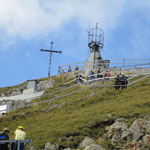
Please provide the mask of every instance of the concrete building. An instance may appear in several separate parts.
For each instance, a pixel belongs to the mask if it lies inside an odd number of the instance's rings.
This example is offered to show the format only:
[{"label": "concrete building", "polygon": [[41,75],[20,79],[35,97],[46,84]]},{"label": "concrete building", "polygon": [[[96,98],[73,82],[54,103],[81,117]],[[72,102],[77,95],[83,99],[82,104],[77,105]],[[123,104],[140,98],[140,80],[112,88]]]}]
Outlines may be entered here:
[{"label": "concrete building", "polygon": [[26,88],[23,92],[24,95],[29,94],[31,94],[37,92],[37,87],[38,81],[36,80],[27,80],[27,90]]}]

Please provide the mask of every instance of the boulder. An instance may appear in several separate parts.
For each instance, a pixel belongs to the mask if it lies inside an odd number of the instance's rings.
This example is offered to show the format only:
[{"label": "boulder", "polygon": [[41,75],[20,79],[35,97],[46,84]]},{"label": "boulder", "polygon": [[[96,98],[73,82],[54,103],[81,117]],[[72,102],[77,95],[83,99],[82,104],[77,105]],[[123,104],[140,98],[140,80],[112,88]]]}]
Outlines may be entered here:
[{"label": "boulder", "polygon": [[31,148],[31,150],[36,150],[33,145]]},{"label": "boulder", "polygon": [[[122,118],[118,119],[117,119],[114,124],[111,125],[107,135],[108,135],[108,138],[111,139],[113,138],[114,140],[118,140],[118,138],[120,138],[123,132],[127,130],[127,126],[123,121],[125,120]],[[116,135],[115,136],[115,137],[112,136]]]},{"label": "boulder", "polygon": [[144,144],[145,144],[149,146],[150,146],[150,135],[148,134],[146,134],[143,138],[143,140]]},{"label": "boulder", "polygon": [[49,143],[51,142],[49,142],[45,144],[45,149],[43,150],[58,150],[59,149],[59,145],[55,144],[56,145]]},{"label": "boulder", "polygon": [[147,134],[150,134],[150,120],[146,121],[145,120],[145,124],[144,129]]},{"label": "boulder", "polygon": [[134,140],[130,142],[129,142],[125,145],[125,149],[130,150],[142,150],[141,147],[140,143]]},{"label": "boulder", "polygon": [[83,150],[104,150],[104,148],[100,145],[94,144],[92,144],[88,146]]},{"label": "boulder", "polygon": [[49,88],[53,88],[54,86],[55,80],[51,79],[47,80],[39,81],[37,89],[39,91],[43,91]]},{"label": "boulder", "polygon": [[135,120],[132,124],[128,131],[130,134],[131,135],[132,135],[131,139],[129,140],[134,140],[139,141],[143,135],[144,134],[145,120],[143,119],[137,119],[139,120]]},{"label": "boulder", "polygon": [[90,145],[94,142],[93,139],[92,139],[89,137],[85,137],[85,138],[79,145],[79,147],[84,148]]}]

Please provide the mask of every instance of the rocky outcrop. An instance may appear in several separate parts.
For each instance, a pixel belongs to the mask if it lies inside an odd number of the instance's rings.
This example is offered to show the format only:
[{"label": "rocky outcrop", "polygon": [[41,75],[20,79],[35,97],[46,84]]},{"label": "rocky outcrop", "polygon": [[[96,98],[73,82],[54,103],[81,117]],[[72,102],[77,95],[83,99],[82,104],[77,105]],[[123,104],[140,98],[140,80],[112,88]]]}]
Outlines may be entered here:
[{"label": "rocky outcrop", "polygon": [[45,144],[45,149],[43,150],[59,150],[59,145],[57,144],[52,144],[49,142]]},{"label": "rocky outcrop", "polygon": [[126,149],[133,149],[137,150],[139,149],[143,149],[143,147],[149,147],[150,145],[150,133],[149,135],[150,129],[150,118],[144,117],[145,118],[138,119],[133,122],[129,128],[127,128],[127,126],[125,122],[125,119],[120,119],[115,121],[115,123],[111,125],[109,130],[107,134],[108,139],[111,141],[112,145],[113,145],[119,149],[123,148]]},{"label": "rocky outcrop", "polygon": [[49,88],[53,88],[54,86],[55,80],[51,79],[47,80],[39,81],[37,88],[38,91],[43,91],[48,89]]},{"label": "rocky outcrop", "polygon": [[20,100],[16,101],[12,100],[2,100],[4,101],[0,101],[0,105],[7,105],[7,109],[9,110],[23,107],[27,105],[28,104],[30,104],[25,100]]},{"label": "rocky outcrop", "polygon": [[60,108],[69,104],[70,103],[63,103],[59,105],[57,104],[53,104],[55,105],[50,106],[50,108],[48,108],[48,111],[55,109]]},{"label": "rocky outcrop", "polygon": [[[13,88],[11,88],[0,93],[0,97],[7,97],[19,95],[24,93],[23,92],[26,88],[27,90],[27,84],[24,84]],[[37,91],[44,91],[48,89],[49,88],[55,87],[54,86],[55,80],[51,79],[47,80],[39,81],[37,85]]]},{"label": "rocky outcrop", "polygon": [[83,149],[84,147],[84,150],[103,150],[105,149],[101,146],[102,145],[94,144],[94,140],[89,137],[85,137],[85,138],[79,145],[79,147]]},{"label": "rocky outcrop", "polygon": [[73,150],[70,148],[66,148],[63,150]]},{"label": "rocky outcrop", "polygon": [[[105,139],[109,140],[109,149],[104,143],[98,142],[96,142],[97,140],[93,138],[87,137],[83,138],[85,139],[79,143],[78,148],[64,148],[64,150],[76,150],[74,149],[81,150],[103,150],[107,149],[126,150],[149,150],[150,148],[150,116],[147,116],[136,120],[128,127],[127,124],[127,120],[123,118],[121,118],[117,119],[111,126],[110,124],[109,129],[107,125],[107,131],[105,135],[104,136],[105,138],[100,141],[102,141],[107,140]],[[49,142],[47,143],[46,144],[44,150],[57,150],[62,149],[60,145],[56,144],[52,144]],[[73,139],[73,136],[70,138]],[[54,108],[58,108],[60,107],[56,107]],[[111,147],[110,145],[111,142]]]},{"label": "rocky outcrop", "polygon": [[83,150],[104,150],[104,148],[100,145],[94,144],[92,144],[88,146]]},{"label": "rocky outcrop", "polygon": [[24,89],[26,89],[26,84],[22,85],[21,85],[18,87],[11,88],[7,90],[0,93],[0,97],[13,96],[17,95],[22,94]]},{"label": "rocky outcrop", "polygon": [[94,142],[94,140],[88,137],[85,137],[85,138],[79,145],[80,148],[84,148],[90,145]]}]

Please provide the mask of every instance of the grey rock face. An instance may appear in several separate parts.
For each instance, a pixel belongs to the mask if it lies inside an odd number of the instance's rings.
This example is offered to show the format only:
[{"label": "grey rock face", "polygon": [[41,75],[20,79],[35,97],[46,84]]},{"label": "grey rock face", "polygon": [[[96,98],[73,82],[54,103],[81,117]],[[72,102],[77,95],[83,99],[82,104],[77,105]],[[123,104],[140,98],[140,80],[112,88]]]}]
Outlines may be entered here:
[{"label": "grey rock face", "polygon": [[94,142],[93,139],[89,138],[90,137],[85,137],[85,138],[79,145],[79,147],[84,148],[90,145]]},{"label": "grey rock face", "polygon": [[36,150],[32,145],[31,150]]},{"label": "grey rock face", "polygon": [[58,150],[59,149],[59,145],[55,144],[56,145],[49,143],[51,142],[49,142],[45,144],[45,149],[43,150]]},{"label": "grey rock face", "polygon": [[123,123],[124,119],[120,119],[116,120],[114,124],[111,125],[109,130],[108,133],[108,138],[113,140],[112,141],[114,144],[115,140],[117,142],[119,137],[120,139],[122,134],[122,133],[127,130],[127,126],[124,122]]},{"label": "grey rock face", "polygon": [[73,150],[70,148],[66,148],[63,150]]},{"label": "grey rock face", "polygon": [[23,91],[26,87],[26,85],[23,85],[19,87],[10,88],[12,89],[7,90],[7,92],[3,93],[5,92],[0,93],[0,97],[13,96],[18,95],[23,93]]},{"label": "grey rock face", "polygon": [[145,132],[148,134],[150,134],[150,120],[146,121],[145,122],[145,126],[144,129],[145,127]]},{"label": "grey rock face", "polygon": [[[23,93],[23,92],[26,88],[27,90],[27,85],[26,84],[24,85],[20,85],[22,86],[12,88],[8,90],[5,92],[0,93],[0,97],[17,96],[16,95],[24,94]],[[51,88],[54,87],[55,80],[51,79],[47,80],[39,81],[38,85],[37,86],[37,91],[43,91],[51,87]]]},{"label": "grey rock face", "polygon": [[132,133],[132,140],[134,140],[138,141],[142,136],[144,132],[144,128],[145,122],[143,119],[137,119],[139,120],[135,120],[132,124],[129,130],[129,133]]},{"label": "grey rock face", "polygon": [[83,150],[104,150],[104,148],[100,145],[94,144],[92,144],[88,146]]},{"label": "grey rock face", "polygon": [[144,144],[145,144],[149,146],[150,146],[150,135],[148,134],[146,134],[143,138],[143,140]]},{"label": "grey rock face", "polygon": [[49,88],[53,88],[54,86],[55,80],[52,79],[48,80],[40,81],[38,84],[37,90],[39,91],[43,91]]},{"label": "grey rock face", "polygon": [[133,122],[129,129],[128,129],[126,124],[123,121],[123,119],[117,119],[115,123],[111,125],[109,130],[107,134],[107,136],[111,141],[111,143],[117,148],[118,146],[118,148],[131,149],[141,150],[148,147],[149,149],[150,145],[150,121],[148,116],[145,117],[141,119],[138,119]]}]

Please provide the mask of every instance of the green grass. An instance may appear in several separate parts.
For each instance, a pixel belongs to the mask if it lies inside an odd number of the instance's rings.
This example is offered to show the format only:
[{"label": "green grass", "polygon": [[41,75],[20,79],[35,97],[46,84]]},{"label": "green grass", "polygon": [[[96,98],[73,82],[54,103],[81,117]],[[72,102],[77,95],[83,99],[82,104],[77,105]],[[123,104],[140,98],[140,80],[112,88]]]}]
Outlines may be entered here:
[{"label": "green grass", "polygon": [[[103,137],[105,132],[104,127],[105,125],[103,124],[104,120],[108,119],[107,115],[110,114],[112,115],[112,119],[123,117],[127,119],[128,124],[130,124],[137,118],[150,114],[150,77],[141,81],[130,86],[124,90],[115,91],[112,87],[90,88],[74,94],[55,100],[47,102],[40,104],[36,104],[32,106],[16,110],[7,114],[6,117],[0,119],[1,124],[0,129],[7,126],[11,129],[10,135],[10,139],[14,139],[14,132],[18,125],[23,125],[27,134],[27,138],[32,139],[35,147],[40,149],[43,148],[46,142],[58,143],[62,147],[76,147],[79,143],[85,136],[89,136],[98,139],[99,137]],[[62,87],[66,79],[66,76],[51,77],[56,80],[54,88],[49,89],[44,93],[46,94],[50,93]],[[86,86],[80,86],[67,90],[68,91],[58,93],[53,95],[44,96],[33,101],[39,101],[52,98],[54,96],[56,97],[81,88]],[[65,104],[63,103],[67,104],[59,108],[49,110],[50,107],[55,104],[60,105]],[[103,143],[108,149],[109,143],[106,139]],[[96,93],[94,95],[90,93]],[[72,137],[70,141],[70,137]]]}]

